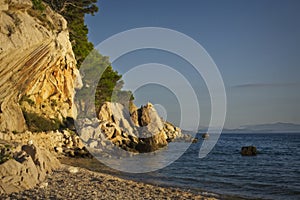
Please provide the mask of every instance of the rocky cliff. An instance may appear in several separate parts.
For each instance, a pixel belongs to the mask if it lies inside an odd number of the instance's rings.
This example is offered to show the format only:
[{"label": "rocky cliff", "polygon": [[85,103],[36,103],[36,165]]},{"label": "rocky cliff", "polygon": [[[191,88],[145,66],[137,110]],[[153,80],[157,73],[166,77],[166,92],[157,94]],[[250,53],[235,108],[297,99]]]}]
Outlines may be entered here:
[{"label": "rocky cliff", "polygon": [[22,132],[29,128],[39,129],[39,120],[43,120],[42,123],[48,123],[51,130],[51,123],[54,127],[68,117],[74,118],[76,115],[76,111],[73,100],[76,87],[80,87],[81,83],[79,73],[76,67],[76,62],[69,39],[69,35],[66,22],[64,18],[47,7],[43,13],[36,10],[32,9],[32,4],[30,0],[0,0],[0,88],[0,131],[7,131]]}]

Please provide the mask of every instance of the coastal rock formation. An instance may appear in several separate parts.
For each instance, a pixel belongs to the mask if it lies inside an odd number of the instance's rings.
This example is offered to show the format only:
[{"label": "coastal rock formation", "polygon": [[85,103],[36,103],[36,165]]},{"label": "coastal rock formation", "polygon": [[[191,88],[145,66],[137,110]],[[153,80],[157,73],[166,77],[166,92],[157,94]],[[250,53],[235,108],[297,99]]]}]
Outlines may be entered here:
[{"label": "coastal rock formation", "polygon": [[112,143],[117,146],[127,151],[144,153],[142,152],[151,152],[167,146],[169,142],[182,138],[183,139],[188,139],[186,135],[182,134],[180,128],[176,127],[170,123],[162,120],[151,103],[148,104],[139,108],[135,106],[131,105],[129,109],[118,103],[105,102],[101,107],[98,115],[98,119],[88,120],[89,119],[78,120],[78,126],[80,130],[80,136],[84,143],[93,149],[100,149],[107,148]]},{"label": "coastal rock formation", "polygon": [[22,132],[28,129],[25,119],[33,117],[45,119],[54,124],[60,123],[67,117],[74,118],[76,115],[76,111],[73,101],[75,91],[74,88],[82,86],[79,72],[76,67],[76,63],[69,38],[66,20],[47,6],[43,14],[36,10],[32,10],[32,4],[30,0],[9,0],[0,2],[0,78],[0,131],[9,131]]},{"label": "coastal rock formation", "polygon": [[[89,157],[91,156],[86,149],[80,138],[76,134],[75,132],[68,130],[61,131],[53,131],[33,133],[29,131],[25,131],[24,133],[0,133],[0,140],[6,141],[10,143],[14,142],[22,145],[27,145],[28,141],[32,141],[36,145],[41,148],[45,149],[58,157],[62,156],[81,157]],[[9,152],[6,153],[9,155]]]},{"label": "coastal rock formation", "polygon": [[[0,194],[4,193],[9,194],[14,192],[18,192],[23,190],[32,188],[45,179],[47,174],[60,167],[60,163],[51,153],[44,149],[41,149],[36,146],[31,144],[32,145],[15,146],[14,149],[15,149],[12,157],[0,165]],[[5,148],[12,148],[13,145],[5,143]]]},{"label": "coastal rock formation", "polygon": [[256,156],[257,154],[257,150],[255,146],[245,146],[241,148],[241,155],[246,156]]}]

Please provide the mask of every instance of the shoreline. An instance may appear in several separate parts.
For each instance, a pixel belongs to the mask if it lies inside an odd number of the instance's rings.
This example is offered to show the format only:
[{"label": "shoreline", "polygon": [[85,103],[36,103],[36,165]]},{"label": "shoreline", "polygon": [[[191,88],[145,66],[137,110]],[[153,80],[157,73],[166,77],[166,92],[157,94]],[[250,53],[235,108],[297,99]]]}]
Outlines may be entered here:
[{"label": "shoreline", "polygon": [[98,173],[105,174],[122,179],[128,181],[133,181],[139,183],[141,183],[154,186],[154,187],[171,188],[176,188],[182,191],[188,192],[197,195],[202,195],[205,197],[213,197],[217,199],[234,200],[248,200],[253,198],[248,197],[244,197],[236,195],[223,194],[210,191],[204,189],[200,189],[190,188],[178,185],[173,185],[159,182],[155,182],[150,180],[138,178],[126,174],[108,167],[96,159],[95,158],[89,159],[91,158],[77,158],[63,157],[59,159],[62,164],[66,164],[67,165],[86,169],[92,172]]},{"label": "shoreline", "polygon": [[218,195],[209,193],[210,194],[198,194],[181,189],[177,187],[163,187],[121,178],[108,174],[91,171],[87,169],[79,167],[75,167],[70,165],[62,164],[62,168],[53,172],[52,174],[48,175],[44,181],[34,188],[17,193],[13,193],[8,195],[0,195],[0,199],[85,199],[89,198],[94,199],[203,199],[207,200],[224,199]]}]

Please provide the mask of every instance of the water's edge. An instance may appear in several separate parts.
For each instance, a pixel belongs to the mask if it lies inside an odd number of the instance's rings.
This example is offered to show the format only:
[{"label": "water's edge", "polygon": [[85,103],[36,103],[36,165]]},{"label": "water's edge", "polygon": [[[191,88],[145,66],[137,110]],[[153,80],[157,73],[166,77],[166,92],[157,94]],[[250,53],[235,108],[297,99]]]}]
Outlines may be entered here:
[{"label": "water's edge", "polygon": [[62,164],[65,164],[73,166],[87,169],[91,171],[107,174],[115,176],[126,180],[130,180],[134,181],[141,182],[152,185],[162,187],[173,188],[177,188],[181,189],[185,191],[191,192],[196,194],[200,194],[207,197],[214,197],[219,198],[225,200],[249,200],[256,199],[258,198],[253,198],[235,195],[220,194],[215,192],[200,189],[190,188],[186,186],[174,185],[169,184],[165,183],[157,183],[154,179],[153,181],[132,176],[129,174],[125,174],[123,173],[110,168],[103,164],[101,162],[94,158],[93,159],[87,158],[75,158],[63,157],[59,159]]}]

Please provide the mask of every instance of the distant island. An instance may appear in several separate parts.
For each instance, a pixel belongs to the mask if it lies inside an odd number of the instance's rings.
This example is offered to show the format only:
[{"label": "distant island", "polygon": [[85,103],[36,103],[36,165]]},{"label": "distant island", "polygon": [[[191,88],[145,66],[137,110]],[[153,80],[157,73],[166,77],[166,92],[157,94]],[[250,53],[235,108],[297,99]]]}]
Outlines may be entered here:
[{"label": "distant island", "polygon": [[[266,133],[300,133],[300,124],[288,123],[278,122],[276,123],[263,124],[251,125],[245,125],[235,129],[231,129],[225,128],[223,129],[222,133]],[[200,133],[206,132],[208,128],[202,127],[199,130]]]}]

